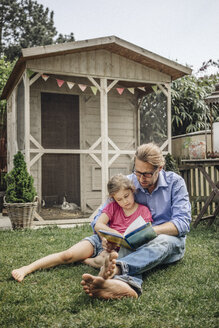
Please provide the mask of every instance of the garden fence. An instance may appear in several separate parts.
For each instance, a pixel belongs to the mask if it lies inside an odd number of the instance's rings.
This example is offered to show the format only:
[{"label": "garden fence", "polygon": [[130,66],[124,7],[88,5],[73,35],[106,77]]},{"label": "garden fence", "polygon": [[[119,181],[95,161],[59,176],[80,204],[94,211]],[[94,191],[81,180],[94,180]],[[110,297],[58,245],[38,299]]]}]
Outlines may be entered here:
[{"label": "garden fence", "polygon": [[[192,213],[193,217],[198,215],[205,202],[207,198],[211,193],[212,189],[208,182],[198,168],[192,168],[188,166],[182,165],[179,168],[181,176],[183,177],[186,183],[188,190],[192,207]],[[214,166],[208,166],[210,167],[205,167],[205,169],[213,181],[215,182],[219,181],[219,174],[217,170]],[[215,202],[219,202],[218,196],[215,196],[214,201],[209,205],[206,214],[211,215],[215,209]]]}]

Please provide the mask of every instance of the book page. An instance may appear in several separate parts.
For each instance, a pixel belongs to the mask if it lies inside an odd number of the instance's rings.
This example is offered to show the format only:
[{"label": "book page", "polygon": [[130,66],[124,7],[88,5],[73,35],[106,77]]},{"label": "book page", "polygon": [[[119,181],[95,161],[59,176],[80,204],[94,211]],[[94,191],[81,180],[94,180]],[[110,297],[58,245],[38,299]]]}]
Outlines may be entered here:
[{"label": "book page", "polygon": [[124,234],[124,236],[125,236],[135,230],[141,227],[146,226],[146,222],[145,221],[142,217],[143,216],[139,216],[139,217],[135,219],[136,220],[132,222],[126,230]]}]

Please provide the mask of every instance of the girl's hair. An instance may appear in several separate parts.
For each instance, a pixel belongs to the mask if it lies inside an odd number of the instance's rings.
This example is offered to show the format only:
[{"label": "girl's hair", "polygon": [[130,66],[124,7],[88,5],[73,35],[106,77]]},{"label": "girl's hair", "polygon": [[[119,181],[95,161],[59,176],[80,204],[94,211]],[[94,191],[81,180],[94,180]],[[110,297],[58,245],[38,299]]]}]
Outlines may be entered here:
[{"label": "girl's hair", "polygon": [[166,165],[165,164],[165,160],[164,158],[161,150],[156,144],[152,143],[147,143],[149,144],[143,144],[138,147],[135,154],[134,161],[135,163],[136,158],[141,161],[144,162],[146,162],[158,168],[158,167]]},{"label": "girl's hair", "polygon": [[116,174],[109,180],[107,185],[108,191],[110,197],[113,197],[113,195],[122,189],[129,189],[133,192],[135,191],[135,187],[134,185],[125,175],[121,174]]}]

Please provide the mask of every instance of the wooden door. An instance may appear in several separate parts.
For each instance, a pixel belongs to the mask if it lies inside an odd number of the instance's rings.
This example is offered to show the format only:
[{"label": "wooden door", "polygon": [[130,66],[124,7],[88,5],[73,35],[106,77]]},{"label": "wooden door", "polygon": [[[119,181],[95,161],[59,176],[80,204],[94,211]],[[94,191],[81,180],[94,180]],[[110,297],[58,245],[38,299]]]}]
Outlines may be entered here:
[{"label": "wooden door", "polygon": [[[80,149],[79,138],[79,96],[48,93],[41,93],[41,100],[42,146],[46,149]],[[67,201],[75,203],[80,206],[80,154],[44,154],[42,158],[42,199],[46,201],[46,206],[50,206],[56,204],[62,204],[64,195],[66,197]]]}]

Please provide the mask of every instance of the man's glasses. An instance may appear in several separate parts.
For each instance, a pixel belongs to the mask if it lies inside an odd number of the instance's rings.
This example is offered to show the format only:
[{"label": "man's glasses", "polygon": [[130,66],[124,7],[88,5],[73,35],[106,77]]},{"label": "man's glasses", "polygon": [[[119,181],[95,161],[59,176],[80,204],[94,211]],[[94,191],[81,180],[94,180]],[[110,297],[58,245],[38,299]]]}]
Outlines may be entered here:
[{"label": "man's glasses", "polygon": [[142,176],[145,178],[150,178],[154,175],[157,170],[157,168],[152,172],[142,172],[135,170],[131,171],[139,178]]}]

